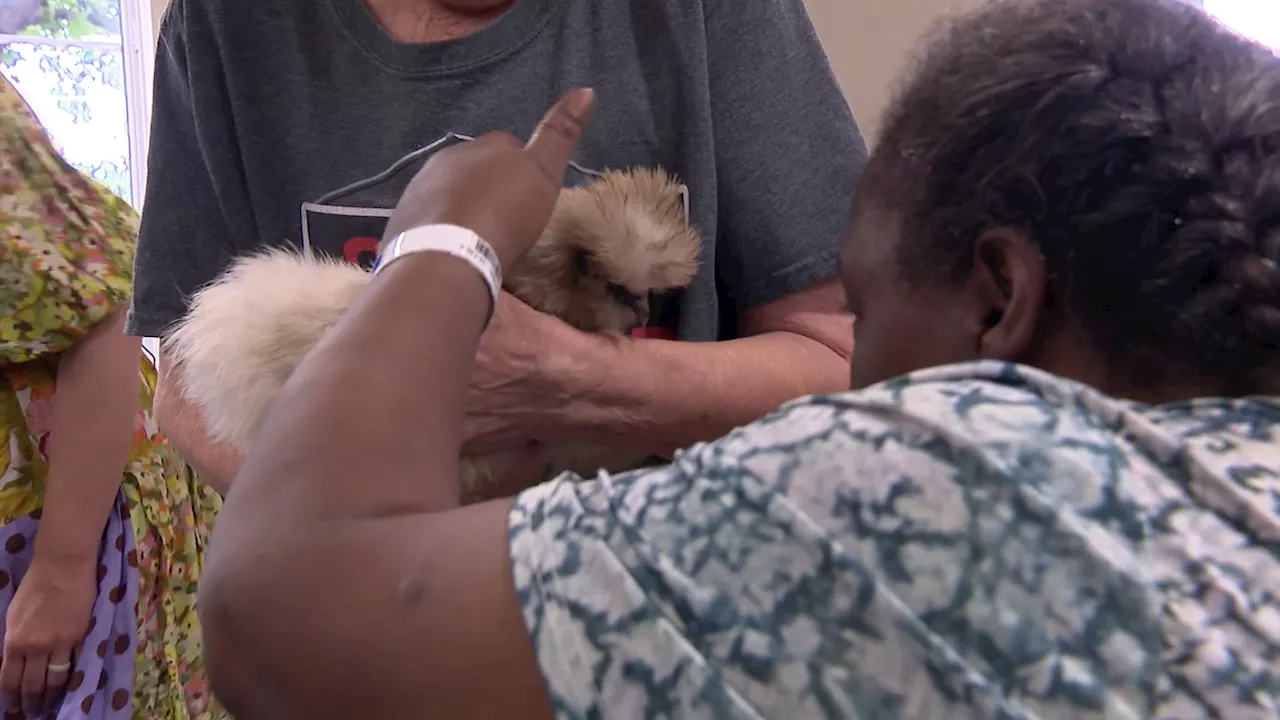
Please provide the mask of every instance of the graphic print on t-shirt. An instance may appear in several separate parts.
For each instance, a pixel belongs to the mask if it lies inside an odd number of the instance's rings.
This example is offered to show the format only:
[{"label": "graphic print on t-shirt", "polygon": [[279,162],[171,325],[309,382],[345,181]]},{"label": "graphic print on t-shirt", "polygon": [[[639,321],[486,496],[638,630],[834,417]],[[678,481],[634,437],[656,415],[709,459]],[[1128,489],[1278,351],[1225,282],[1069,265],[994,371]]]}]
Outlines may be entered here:
[{"label": "graphic print on t-shirt", "polygon": [[[371,270],[376,258],[377,248],[392,210],[362,199],[371,194],[387,197],[386,188],[394,184],[406,182],[411,175],[434,152],[454,144],[472,140],[471,136],[449,132],[439,139],[405,155],[378,174],[355,182],[327,193],[313,202],[303,203],[300,209],[303,250],[339,258]],[[675,339],[679,316],[679,293],[667,293],[650,297],[650,324],[633,332],[636,337]],[[596,178],[602,173],[571,162],[565,181],[567,187],[583,186]],[[689,220],[690,200],[688,186],[680,185],[686,224]]]}]

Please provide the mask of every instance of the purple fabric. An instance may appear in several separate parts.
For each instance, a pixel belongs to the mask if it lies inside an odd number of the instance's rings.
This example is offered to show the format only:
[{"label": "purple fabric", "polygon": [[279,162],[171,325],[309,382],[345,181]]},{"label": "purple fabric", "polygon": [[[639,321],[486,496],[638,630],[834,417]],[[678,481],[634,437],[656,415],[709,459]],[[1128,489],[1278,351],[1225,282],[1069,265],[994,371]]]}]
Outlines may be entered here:
[{"label": "purple fabric", "polygon": [[[44,717],[60,720],[126,720],[132,716],[133,672],[137,647],[137,626],[136,607],[139,590],[139,576],[130,558],[136,558],[133,534],[123,495],[119,493],[104,533],[99,555],[98,592],[93,607],[89,633],[78,650],[65,693]],[[4,619],[15,591],[30,563],[40,515],[38,511],[0,528],[0,638],[4,631]],[[0,715],[6,718],[22,717],[20,709],[8,709],[0,697]]]}]

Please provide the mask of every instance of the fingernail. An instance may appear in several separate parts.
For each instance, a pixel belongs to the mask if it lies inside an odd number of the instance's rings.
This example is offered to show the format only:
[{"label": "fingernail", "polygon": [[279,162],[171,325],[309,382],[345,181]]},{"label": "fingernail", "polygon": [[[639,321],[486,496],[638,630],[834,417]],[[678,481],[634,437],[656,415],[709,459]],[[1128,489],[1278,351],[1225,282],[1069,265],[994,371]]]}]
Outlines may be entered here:
[{"label": "fingernail", "polygon": [[588,114],[594,101],[595,95],[594,89],[588,88],[581,88],[573,92],[566,103],[566,109],[575,118],[581,120]]}]

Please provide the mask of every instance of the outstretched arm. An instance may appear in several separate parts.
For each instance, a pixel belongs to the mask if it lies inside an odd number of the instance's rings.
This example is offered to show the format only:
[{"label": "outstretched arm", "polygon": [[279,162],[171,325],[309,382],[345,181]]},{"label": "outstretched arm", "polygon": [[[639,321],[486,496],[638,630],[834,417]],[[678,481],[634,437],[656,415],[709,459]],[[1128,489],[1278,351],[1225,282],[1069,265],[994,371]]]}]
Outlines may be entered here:
[{"label": "outstretched arm", "polygon": [[[489,302],[484,284],[469,264],[441,253],[420,253],[398,261],[382,272],[291,376],[269,411],[221,515],[201,586],[207,664],[215,691],[238,718],[405,717],[551,717],[552,709],[516,597],[505,530],[510,501],[459,508],[458,462],[465,391]],[[491,136],[445,150],[432,158],[409,187],[389,225],[387,235],[419,225],[443,222],[469,226],[492,243],[507,266],[534,241],[547,221],[574,143],[590,108],[590,94],[576,93],[553,109],[526,150],[505,136]]]},{"label": "outstretched arm", "polygon": [[752,310],[746,316],[747,337],[715,343],[690,343],[640,339],[621,343],[577,331],[552,318],[517,305],[499,321],[524,328],[519,333],[530,338],[534,360],[521,364],[520,353],[509,352],[508,340],[481,345],[481,356],[517,382],[491,384],[468,400],[469,447],[501,446],[504,441],[532,437],[547,441],[584,440],[668,457],[677,449],[722,436],[733,428],[750,423],[797,396],[846,390],[853,343],[852,317],[844,311],[844,291],[833,279]]}]

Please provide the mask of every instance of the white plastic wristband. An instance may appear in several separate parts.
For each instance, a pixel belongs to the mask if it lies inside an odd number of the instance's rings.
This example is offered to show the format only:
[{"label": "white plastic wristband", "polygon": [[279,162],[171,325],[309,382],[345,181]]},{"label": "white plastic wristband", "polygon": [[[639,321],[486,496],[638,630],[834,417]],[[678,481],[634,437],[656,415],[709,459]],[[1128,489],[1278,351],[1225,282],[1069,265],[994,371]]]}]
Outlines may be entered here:
[{"label": "white plastic wristband", "polygon": [[502,269],[500,260],[489,244],[474,231],[457,225],[447,224],[434,224],[413,228],[401,233],[394,239],[379,257],[372,272],[375,276],[400,258],[419,252],[438,252],[450,255],[466,261],[475,269],[487,286],[491,298],[490,317],[496,308],[502,285]]}]

